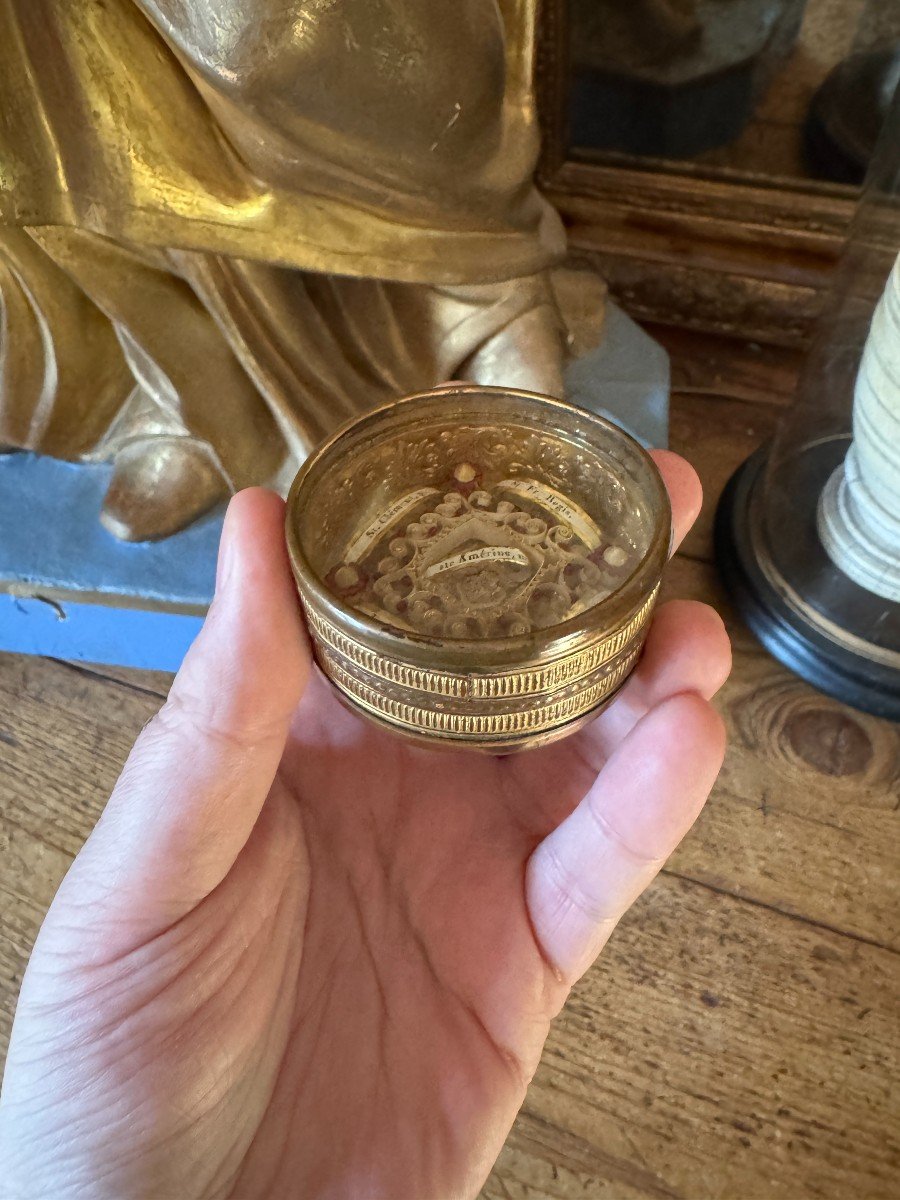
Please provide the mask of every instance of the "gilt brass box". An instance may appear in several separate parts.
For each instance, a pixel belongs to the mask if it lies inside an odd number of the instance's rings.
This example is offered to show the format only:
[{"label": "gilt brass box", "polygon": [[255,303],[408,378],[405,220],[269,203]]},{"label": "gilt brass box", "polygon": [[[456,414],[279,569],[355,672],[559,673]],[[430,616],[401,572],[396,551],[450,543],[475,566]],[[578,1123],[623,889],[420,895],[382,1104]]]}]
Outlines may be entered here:
[{"label": "gilt brass box", "polygon": [[322,670],[351,708],[393,730],[433,745],[458,745],[501,753],[554,740],[571,732],[608,702],[636,665],[669,549],[671,516],[664,484],[650,456],[619,427],[569,404],[526,392],[454,384],[384,406],[345,426],[308,459],[291,488],[287,512],[287,538],[292,565]]}]

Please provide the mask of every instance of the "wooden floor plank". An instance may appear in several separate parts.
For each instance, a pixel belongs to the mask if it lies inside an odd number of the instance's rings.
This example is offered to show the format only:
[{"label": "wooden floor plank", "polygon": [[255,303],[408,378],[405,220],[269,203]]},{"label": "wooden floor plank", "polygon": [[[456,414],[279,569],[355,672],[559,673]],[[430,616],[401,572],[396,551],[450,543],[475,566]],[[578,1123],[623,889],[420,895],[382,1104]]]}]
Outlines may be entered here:
[{"label": "wooden floor plank", "polygon": [[171,672],[138,670],[104,664],[65,663],[66,667],[89,678],[115,682],[134,691],[141,692],[159,699],[165,699],[174,676]]},{"label": "wooden floor plank", "polygon": [[[652,1197],[877,1197],[890,1195],[890,1171],[900,1169],[891,1132],[890,1086],[897,1062],[895,1003],[900,957],[687,880],[663,876],[614,939],[601,963],[580,986],[551,1038],[535,1087],[486,1195]],[[35,773],[6,774],[0,840],[4,881],[0,983],[4,990],[3,1022],[7,1027],[20,971],[46,906],[70,856],[95,817],[135,733],[154,710],[155,700],[50,663],[10,658],[0,661],[0,687],[21,697],[15,747],[3,740],[4,765],[23,766],[15,753],[57,742],[66,750],[47,761],[42,807],[34,798]],[[700,870],[710,857],[709,834],[700,824],[677,863],[680,870]],[[733,863],[742,831],[731,826],[723,866]],[[726,880],[731,887],[745,886],[739,867]]]},{"label": "wooden floor plank", "polygon": [[672,861],[672,869],[705,883],[877,943],[900,948],[900,812],[900,736],[895,725],[853,710],[820,694],[772,659],[734,616],[713,566],[679,556],[670,565],[662,596],[704,600],[724,615],[734,647],[735,670],[716,701],[728,729],[729,744],[724,767],[710,800],[692,832]]},{"label": "wooden floor plank", "polygon": [[580,982],[551,1036],[522,1114],[484,1194],[494,1200],[509,1197],[681,1197],[692,1200],[804,1200],[813,1196],[873,1200],[895,1196],[900,1160],[900,1111],[893,1081],[900,1064],[900,1026],[896,1020],[898,956],[678,880],[662,877],[623,921],[597,966]]},{"label": "wooden floor plank", "polygon": [[[484,1194],[488,1200],[683,1198],[687,1200],[876,1200],[894,1194],[900,1165],[897,1100],[891,1089],[899,1058],[895,1000],[900,989],[900,914],[896,866],[900,853],[900,740],[896,728],[823,698],[771,660],[731,612],[712,563],[711,523],[715,501],[730,473],[775,427],[797,384],[798,356],[669,330],[661,334],[673,353],[672,444],[695,462],[706,490],[707,508],[667,575],[663,593],[711,602],[725,615],[735,646],[735,672],[718,700],[731,738],[725,766],[707,809],[657,884],[628,917],[555,1026],[534,1087]],[[5,1043],[22,972],[40,921],[68,864],[94,823],[137,733],[163,701],[171,676],[0,655],[0,1051]]]},{"label": "wooden floor plank", "polygon": [[12,739],[1,744],[3,771],[3,817],[65,854],[74,855],[95,821],[136,735],[159,707],[160,699],[111,682],[91,677],[50,660],[3,654],[0,658],[0,721]]},{"label": "wooden floor plank", "polygon": [[760,444],[774,435],[781,412],[777,404],[743,400],[724,395],[701,395],[685,393],[673,395],[670,420],[670,447],[688,459],[697,471],[703,486],[704,500],[702,511],[682,547],[683,554],[713,562],[713,529],[716,507],[722,492],[731,475]]},{"label": "wooden floor plank", "polygon": [[683,394],[722,395],[755,403],[776,403],[783,406],[793,402],[803,365],[803,354],[798,351],[734,339],[714,338],[694,331],[666,326],[651,325],[646,327],[670,354],[673,392]]}]

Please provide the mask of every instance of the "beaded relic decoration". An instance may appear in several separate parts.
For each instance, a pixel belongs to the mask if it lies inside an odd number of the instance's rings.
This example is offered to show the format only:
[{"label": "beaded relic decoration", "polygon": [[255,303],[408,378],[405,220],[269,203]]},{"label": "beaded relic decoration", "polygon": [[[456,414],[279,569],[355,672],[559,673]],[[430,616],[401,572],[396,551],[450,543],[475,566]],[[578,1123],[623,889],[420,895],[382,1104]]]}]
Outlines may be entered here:
[{"label": "beaded relic decoration", "polygon": [[506,479],[485,487],[479,464],[461,461],[450,473],[446,490],[423,487],[398,498],[356,533],[325,580],[336,596],[356,610],[396,628],[446,638],[478,639],[514,636],[560,624],[609,596],[633,569],[639,554],[625,540],[608,537],[582,508],[550,486],[533,479]]}]

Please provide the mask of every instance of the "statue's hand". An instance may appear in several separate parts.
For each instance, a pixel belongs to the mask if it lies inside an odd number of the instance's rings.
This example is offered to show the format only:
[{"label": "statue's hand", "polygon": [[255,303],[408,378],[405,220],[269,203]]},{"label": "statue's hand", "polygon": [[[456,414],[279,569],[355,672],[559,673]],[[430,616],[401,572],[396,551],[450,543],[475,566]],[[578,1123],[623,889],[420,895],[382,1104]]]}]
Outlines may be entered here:
[{"label": "statue's hand", "polygon": [[[265,492],[237,496],[227,516],[216,601],[163,709],[140,736],[105,812],[54,899],[26,974],[13,1031],[0,1114],[3,1196],[30,1200],[316,1196],[427,1200],[476,1194],[512,1124],[554,1015],[624,913],[696,817],[722,760],[722,726],[706,701],[728,673],[729,648],[718,616],[700,604],[672,603],[658,612],[642,663],[615,703],[583,733],[553,747],[505,759],[423,751],[383,734],[344,711],[314,671],[282,545],[282,504]],[[700,505],[696,476],[674,455],[660,455],[681,537]]]}]

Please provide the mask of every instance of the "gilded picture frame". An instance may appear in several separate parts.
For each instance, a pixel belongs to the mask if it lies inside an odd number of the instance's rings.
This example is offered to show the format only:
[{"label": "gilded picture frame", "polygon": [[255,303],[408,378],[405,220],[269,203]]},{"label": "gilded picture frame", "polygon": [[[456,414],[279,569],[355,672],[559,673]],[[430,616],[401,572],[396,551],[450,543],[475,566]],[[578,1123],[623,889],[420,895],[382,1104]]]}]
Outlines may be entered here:
[{"label": "gilded picture frame", "polygon": [[538,171],[539,184],[561,214],[568,229],[571,261],[596,267],[606,279],[612,293],[636,318],[773,344],[801,346],[807,343],[855,209],[857,190],[851,187],[809,180],[792,181],[755,174],[717,170],[715,175],[693,164],[631,159],[610,155],[595,163],[572,158],[567,135],[568,65],[568,0],[541,0],[536,38],[536,90],[544,146]]}]

